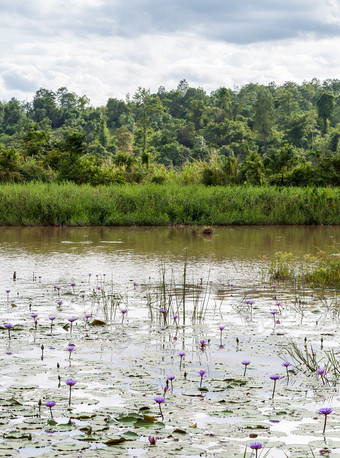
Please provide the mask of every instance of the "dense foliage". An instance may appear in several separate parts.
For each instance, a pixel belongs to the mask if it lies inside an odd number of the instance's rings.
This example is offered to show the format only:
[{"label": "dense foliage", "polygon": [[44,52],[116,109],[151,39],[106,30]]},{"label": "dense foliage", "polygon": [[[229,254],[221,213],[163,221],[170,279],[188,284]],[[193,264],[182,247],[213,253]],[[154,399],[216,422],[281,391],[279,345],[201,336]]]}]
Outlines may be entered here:
[{"label": "dense foliage", "polygon": [[184,224],[189,225],[238,225],[299,224],[340,224],[340,193],[338,188],[309,188],[264,186],[219,186],[209,187],[202,185],[159,184],[153,183],[137,186],[133,184],[115,185],[100,185],[96,187],[71,183],[29,183],[21,184],[8,183],[0,185],[0,225],[36,225],[73,226],[150,225]]},{"label": "dense foliage", "polygon": [[278,86],[273,83],[266,86],[252,83],[233,90],[221,87],[209,95],[201,88],[193,88],[183,79],[175,90],[167,91],[161,86],[156,94],[140,87],[132,97],[128,96],[125,101],[110,97],[105,106],[92,107],[88,98],[71,93],[64,87],[54,91],[43,89],[37,91],[32,102],[21,102],[14,98],[0,104],[0,182],[25,182],[29,181],[90,183],[94,185],[116,183],[162,183],[166,181],[188,184],[222,185],[237,184],[296,186],[339,186],[340,179],[340,80],[327,80],[323,82],[315,79],[300,85],[290,82]]}]

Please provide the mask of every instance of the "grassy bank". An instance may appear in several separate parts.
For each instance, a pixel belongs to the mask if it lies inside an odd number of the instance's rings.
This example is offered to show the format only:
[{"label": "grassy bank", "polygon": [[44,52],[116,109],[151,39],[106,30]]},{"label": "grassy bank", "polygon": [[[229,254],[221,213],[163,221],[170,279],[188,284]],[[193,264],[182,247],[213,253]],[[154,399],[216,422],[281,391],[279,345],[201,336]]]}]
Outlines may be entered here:
[{"label": "grassy bank", "polygon": [[25,185],[17,184],[0,185],[0,225],[68,225],[72,226],[87,225],[160,225],[175,224],[230,225],[297,224],[340,224],[340,193],[338,188],[285,188],[244,186],[240,187],[217,187],[166,185],[151,184],[143,186],[133,185],[102,186],[92,187],[87,185],[30,183]]}]

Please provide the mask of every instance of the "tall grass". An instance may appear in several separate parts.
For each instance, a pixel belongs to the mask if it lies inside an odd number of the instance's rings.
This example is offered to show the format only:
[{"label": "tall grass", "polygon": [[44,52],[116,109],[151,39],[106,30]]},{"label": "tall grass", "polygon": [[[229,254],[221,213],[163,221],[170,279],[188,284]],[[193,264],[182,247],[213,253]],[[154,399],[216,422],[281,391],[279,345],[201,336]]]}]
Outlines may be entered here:
[{"label": "tall grass", "polygon": [[299,284],[303,286],[307,284],[311,286],[320,288],[331,287],[340,288],[340,257],[339,253],[328,253],[321,251],[316,256],[306,255],[301,259],[294,258],[292,253],[285,253],[279,252],[275,253],[270,263],[268,271],[272,280],[290,281],[295,284]]},{"label": "tall grass", "polygon": [[27,184],[4,184],[0,186],[0,225],[66,225],[70,226],[93,225],[166,225],[170,224],[235,225],[294,224],[340,224],[340,191],[336,188],[287,188],[242,186],[236,187],[205,187],[201,185],[184,186],[176,184],[119,185],[91,187],[90,185],[31,183]]}]

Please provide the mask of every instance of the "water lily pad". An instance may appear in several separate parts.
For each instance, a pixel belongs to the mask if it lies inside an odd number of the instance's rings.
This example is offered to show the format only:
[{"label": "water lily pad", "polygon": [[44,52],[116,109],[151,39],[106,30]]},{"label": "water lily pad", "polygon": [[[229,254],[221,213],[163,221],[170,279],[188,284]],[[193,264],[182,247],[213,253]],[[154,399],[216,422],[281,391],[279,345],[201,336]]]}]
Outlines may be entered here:
[{"label": "water lily pad", "polygon": [[90,448],[90,444],[89,444],[82,442],[60,442],[56,443],[51,446],[53,450],[64,452],[69,452],[85,450],[89,448]]},{"label": "water lily pad", "polygon": [[126,441],[127,439],[125,437],[121,436],[120,437],[114,438],[109,439],[104,442],[106,446],[112,446],[120,444]]},{"label": "water lily pad", "polygon": [[98,319],[94,319],[91,323],[88,323],[92,326],[106,326],[107,323],[103,321]]}]

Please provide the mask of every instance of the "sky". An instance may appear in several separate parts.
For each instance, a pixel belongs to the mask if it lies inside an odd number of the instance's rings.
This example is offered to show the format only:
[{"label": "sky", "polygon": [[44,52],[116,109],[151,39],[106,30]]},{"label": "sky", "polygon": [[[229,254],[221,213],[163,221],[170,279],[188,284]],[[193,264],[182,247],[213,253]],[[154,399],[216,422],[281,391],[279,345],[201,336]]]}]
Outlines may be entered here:
[{"label": "sky", "polygon": [[7,101],[14,96],[21,101],[31,101],[39,88],[54,90],[64,87],[80,96],[87,95],[93,106],[105,105],[109,97],[124,99],[142,87],[156,92],[161,85],[167,90],[176,89],[180,80],[186,79],[190,87],[203,87],[208,94],[222,86],[232,89],[237,89],[249,83],[267,84],[273,82],[279,85],[287,81],[301,82],[316,79],[340,78],[340,0],[124,0],[0,0],[0,101]]}]

